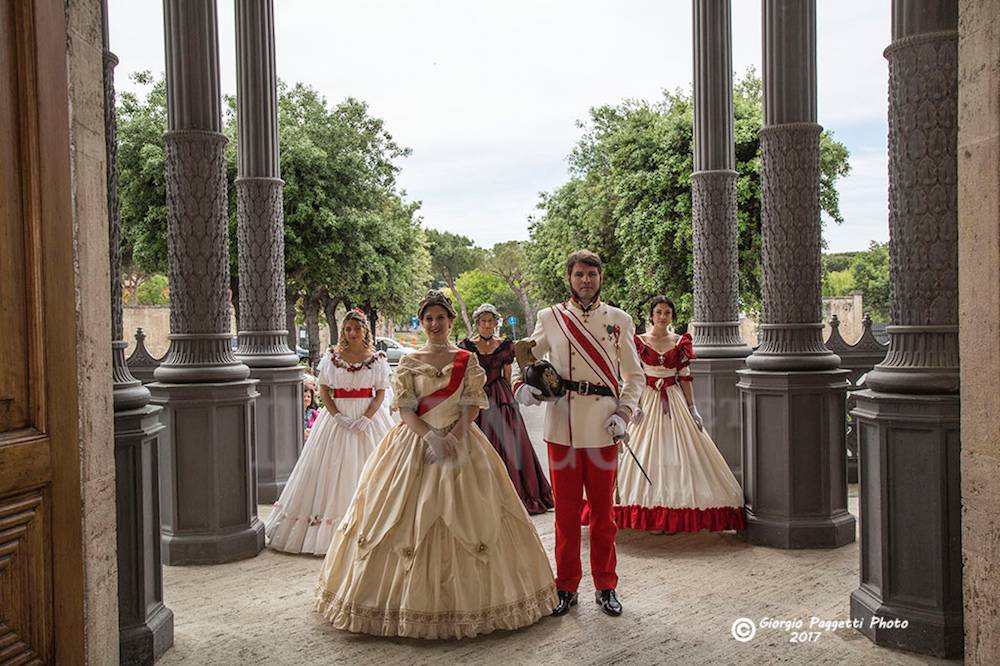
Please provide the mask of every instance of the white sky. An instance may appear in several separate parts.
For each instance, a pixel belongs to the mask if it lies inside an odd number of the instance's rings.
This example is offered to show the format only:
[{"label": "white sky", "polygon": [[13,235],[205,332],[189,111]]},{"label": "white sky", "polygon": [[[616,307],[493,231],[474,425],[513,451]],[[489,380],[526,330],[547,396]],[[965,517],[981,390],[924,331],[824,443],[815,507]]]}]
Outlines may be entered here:
[{"label": "white sky", "polygon": [[[687,0],[506,0],[502,2],[371,0],[352,2],[317,0],[275,0],[278,74],[289,83],[301,81],[321,91],[331,105],[350,95],[365,100],[401,145],[413,148],[413,155],[402,163],[401,183],[411,199],[421,200],[425,226],[463,233],[482,245],[527,237],[528,216],[534,213],[539,192],[552,190],[567,180],[566,157],[581,134],[575,121],[585,120],[591,107],[628,98],[659,99],[662,89],[689,88],[692,77],[691,1]],[[819,122],[851,150],[852,174],[839,185],[844,225],[828,224],[825,235],[830,251],[864,249],[870,240],[887,240],[886,110],[887,68],[882,52],[890,37],[888,0],[819,0],[818,5]],[[120,90],[133,88],[127,74],[148,68],[158,75],[164,68],[162,3],[152,0],[110,0],[111,46],[121,61],[115,77]],[[733,0],[733,65],[737,75],[761,63],[760,3],[756,0]],[[234,3],[219,2],[220,51],[223,93],[235,93]]]}]

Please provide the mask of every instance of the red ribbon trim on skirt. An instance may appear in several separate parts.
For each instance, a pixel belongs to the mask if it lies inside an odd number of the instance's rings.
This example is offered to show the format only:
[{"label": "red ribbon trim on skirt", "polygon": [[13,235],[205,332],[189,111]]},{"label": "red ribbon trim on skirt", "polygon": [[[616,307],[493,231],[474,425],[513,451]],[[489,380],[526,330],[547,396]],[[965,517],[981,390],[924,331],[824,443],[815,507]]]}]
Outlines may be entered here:
[{"label": "red ribbon trim on skirt", "polygon": [[373,398],[375,393],[373,388],[344,389],[340,388],[333,388],[333,397],[336,398],[350,399],[359,398]]},{"label": "red ribbon trim on skirt", "polygon": [[[633,529],[647,531],[683,532],[740,530],[745,528],[745,516],[743,507],[683,508],[655,507],[645,507],[637,505],[613,506],[616,526],[621,529]],[[585,503],[581,515],[581,523],[585,525],[589,524],[590,511],[589,504]]]}]

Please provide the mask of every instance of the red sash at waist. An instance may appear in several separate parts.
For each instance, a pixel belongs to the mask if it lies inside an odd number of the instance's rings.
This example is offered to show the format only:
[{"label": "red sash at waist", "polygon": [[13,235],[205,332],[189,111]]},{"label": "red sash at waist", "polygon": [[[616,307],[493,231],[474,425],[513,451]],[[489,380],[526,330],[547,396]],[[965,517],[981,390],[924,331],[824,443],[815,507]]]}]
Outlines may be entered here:
[{"label": "red sash at waist", "polygon": [[333,388],[333,398],[343,398],[347,399],[358,398],[370,398],[374,397],[374,389],[372,388],[344,389],[340,388]]},{"label": "red sash at waist", "polygon": [[662,408],[665,414],[669,414],[668,404],[669,406],[668,387],[675,385],[679,381],[692,381],[692,376],[682,376],[674,375],[663,377],[659,377],[650,375],[646,375],[646,383],[648,387],[658,391]]}]

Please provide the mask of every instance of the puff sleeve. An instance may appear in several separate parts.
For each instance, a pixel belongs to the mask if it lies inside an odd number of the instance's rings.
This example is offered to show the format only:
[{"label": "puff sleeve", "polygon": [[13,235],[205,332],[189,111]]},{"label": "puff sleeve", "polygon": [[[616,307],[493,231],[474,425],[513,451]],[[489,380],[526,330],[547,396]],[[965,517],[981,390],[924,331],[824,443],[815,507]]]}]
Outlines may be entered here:
[{"label": "puff sleeve", "polygon": [[686,333],[681,336],[676,344],[677,354],[677,365],[678,369],[677,374],[685,377],[691,374],[689,365],[689,361],[696,358],[693,348],[693,342],[690,334]]},{"label": "puff sleeve", "polygon": [[323,355],[317,367],[318,375],[318,382],[323,385],[334,387],[336,365],[332,361],[332,353],[327,350]]},{"label": "puff sleeve", "polygon": [[392,378],[391,386],[393,395],[390,408],[393,412],[401,409],[416,410],[419,403],[415,390],[413,372],[407,365],[404,360],[399,363]]},{"label": "puff sleeve", "polygon": [[482,409],[489,409],[489,400],[484,390],[484,386],[487,378],[485,371],[479,363],[475,354],[470,354],[463,381],[462,393],[458,403],[463,406],[473,406]]},{"label": "puff sleeve", "polygon": [[376,391],[388,389],[390,382],[390,369],[384,353],[378,351],[376,363],[374,364],[372,376],[373,387]]}]

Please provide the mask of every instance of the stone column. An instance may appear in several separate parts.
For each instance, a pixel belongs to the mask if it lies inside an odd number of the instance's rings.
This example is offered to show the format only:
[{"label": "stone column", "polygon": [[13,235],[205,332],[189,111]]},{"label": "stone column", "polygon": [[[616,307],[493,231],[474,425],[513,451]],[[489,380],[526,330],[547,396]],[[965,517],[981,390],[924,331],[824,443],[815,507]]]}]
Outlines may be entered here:
[{"label": "stone column", "polygon": [[277,500],[294,466],[303,444],[302,404],[302,376],[297,357],[288,347],[285,325],[285,298],[282,187],[279,166],[279,142],[272,0],[236,0],[236,17],[238,153],[238,176],[236,182],[238,224],[240,301],[237,357],[250,367],[251,378],[257,379],[256,422],[257,493],[259,503],[272,503]]},{"label": "stone column", "polygon": [[[889,200],[891,304],[890,348],[885,359],[867,377],[868,390],[856,393],[860,436],[861,509],[862,513],[860,587],[851,594],[851,616],[864,622],[862,632],[878,644],[945,657],[962,657],[963,643],[958,312],[957,132],[958,98],[958,9],[956,0],[894,0],[892,4],[892,42],[884,52],[889,64]],[[870,622],[873,617],[908,623],[905,628]]]},{"label": "stone column", "polygon": [[168,355],[154,373],[156,381],[148,386],[155,403],[165,406],[163,446],[160,451],[162,542],[163,561],[168,564],[224,562],[256,555],[263,548],[263,527],[257,516],[254,471],[254,407],[256,380],[248,379],[249,369],[233,356],[230,324],[227,190],[219,81],[216,3],[164,0],[168,128],[165,135],[169,273],[171,289],[171,334]]},{"label": "stone column", "polygon": [[102,1],[104,112],[107,159],[106,170],[112,317],[112,354],[115,456],[119,631],[119,656],[121,664],[153,664],[173,643],[173,612],[163,604],[160,552],[160,523],[157,462],[161,407],[150,405],[150,393],[130,372],[126,362],[121,291],[120,228],[118,194],[117,137],[114,74],[118,59],[110,50],[107,0]]},{"label": "stone column", "polygon": [[742,446],[740,432],[740,399],[737,370],[745,368],[745,359],[752,351],[741,339],[739,327],[736,173],[733,128],[731,30],[731,0],[693,0],[694,50],[694,172],[692,176],[692,204],[694,243],[694,347],[698,359],[691,363],[691,372],[695,376],[694,395],[708,430],[737,478],[742,478]]},{"label": "stone column", "polygon": [[760,346],[747,360],[748,369],[739,371],[743,418],[744,486],[747,499],[747,538],[752,543],[787,548],[837,547],[855,540],[855,519],[847,510],[845,426],[846,371],[839,369],[839,358],[825,347],[822,337],[820,275],[819,139],[822,129],[816,122],[816,0],[763,0],[763,44],[764,126],[760,132],[761,150],[764,295]]}]

